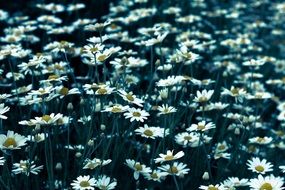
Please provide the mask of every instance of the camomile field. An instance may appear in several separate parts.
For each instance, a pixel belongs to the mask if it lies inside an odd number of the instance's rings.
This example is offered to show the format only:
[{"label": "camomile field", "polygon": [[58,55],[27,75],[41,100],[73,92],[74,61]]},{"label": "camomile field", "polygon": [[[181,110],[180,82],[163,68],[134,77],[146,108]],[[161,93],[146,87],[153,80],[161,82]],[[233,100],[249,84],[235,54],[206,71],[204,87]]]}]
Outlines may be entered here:
[{"label": "camomile field", "polygon": [[285,170],[285,0],[279,0],[5,0],[1,0],[0,8],[0,190],[213,190],[284,190]]}]

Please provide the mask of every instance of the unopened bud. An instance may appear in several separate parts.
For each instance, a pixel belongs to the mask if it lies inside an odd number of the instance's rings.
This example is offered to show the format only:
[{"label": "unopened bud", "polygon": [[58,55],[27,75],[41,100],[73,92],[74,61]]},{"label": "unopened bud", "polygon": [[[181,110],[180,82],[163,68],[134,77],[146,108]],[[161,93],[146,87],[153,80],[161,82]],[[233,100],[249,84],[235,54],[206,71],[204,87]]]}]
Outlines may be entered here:
[{"label": "unopened bud", "polygon": [[78,158],[82,156],[83,155],[79,152],[76,152],[75,156]]},{"label": "unopened bud", "polygon": [[72,103],[68,103],[67,108],[69,111],[73,111],[74,108]]},{"label": "unopened bud", "polygon": [[107,127],[103,124],[102,125],[101,123],[100,128],[103,132],[106,128]]},{"label": "unopened bud", "polygon": [[203,176],[202,177],[203,180],[209,180],[209,173],[208,172],[204,172]]},{"label": "unopened bud", "polygon": [[94,140],[92,139],[90,139],[87,144],[89,145],[87,146],[94,146]]},{"label": "unopened bud", "polygon": [[240,133],[240,128],[235,128],[234,133],[237,135],[241,134]]},{"label": "unopened bud", "polygon": [[56,170],[61,170],[62,168],[62,164],[59,162],[58,162],[55,167]]}]

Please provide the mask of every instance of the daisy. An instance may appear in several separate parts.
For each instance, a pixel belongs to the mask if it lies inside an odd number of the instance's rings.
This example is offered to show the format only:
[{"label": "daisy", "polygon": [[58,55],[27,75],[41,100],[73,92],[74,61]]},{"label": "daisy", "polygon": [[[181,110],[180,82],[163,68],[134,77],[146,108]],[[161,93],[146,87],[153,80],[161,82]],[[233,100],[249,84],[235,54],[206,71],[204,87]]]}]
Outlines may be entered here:
[{"label": "daisy", "polygon": [[262,144],[268,144],[272,142],[273,138],[272,137],[268,137],[264,136],[266,137],[254,137],[249,139],[250,144],[251,143]]},{"label": "daisy", "polygon": [[96,189],[94,187],[96,184],[96,180],[94,178],[90,178],[90,176],[88,175],[86,176],[80,176],[76,178],[78,179],[74,180],[73,179],[73,183],[71,183],[72,189],[79,190],[92,190]]},{"label": "daisy", "polygon": [[185,147],[188,146],[192,147],[192,144],[198,141],[199,141],[199,135],[197,133],[191,132],[192,133],[186,132],[181,132],[183,133],[178,133],[175,137],[175,139],[176,143]]},{"label": "daisy", "polygon": [[107,85],[99,85],[99,87],[95,92],[96,95],[104,95],[111,94],[114,90],[115,88],[110,87]]},{"label": "daisy", "polygon": [[134,120],[142,122],[144,122],[144,120],[146,120],[149,115],[150,117],[150,114],[144,110],[133,108],[128,108],[126,113],[124,113],[124,115],[126,119],[130,118],[130,121],[133,122]]},{"label": "daisy", "polygon": [[168,104],[163,104],[162,106],[158,106],[157,110],[161,112],[159,114],[158,112],[158,116],[162,115],[163,113],[163,115],[173,113],[177,111],[177,109],[171,106],[168,106]]},{"label": "daisy", "polygon": [[149,173],[145,173],[143,174],[146,179],[154,181],[161,182],[161,180],[165,179],[165,178],[168,174],[167,172],[163,172],[160,170],[153,170]]},{"label": "daisy", "polygon": [[61,123],[62,119],[63,119],[63,115],[60,113],[56,114],[54,113],[49,114],[51,115],[47,115],[47,114],[40,117],[35,117],[35,119],[31,119],[31,123],[32,122],[36,124],[43,125],[56,125],[60,123]]},{"label": "daisy", "polygon": [[153,38],[143,42],[144,45],[147,46],[152,46],[156,44],[162,43],[162,42],[166,37],[168,34],[168,32],[164,32],[163,34],[159,34],[155,37],[157,38]]},{"label": "daisy", "polygon": [[105,175],[101,175],[103,176],[99,176],[97,182],[96,180],[95,187],[96,187],[102,190],[110,190],[115,189],[115,188],[117,184],[117,183],[116,179],[111,180],[111,178]]},{"label": "daisy", "polygon": [[58,86],[54,88],[56,93],[58,94],[61,99],[65,97],[65,96],[77,94],[81,94],[81,93],[78,88],[74,88],[70,89],[66,87],[62,86]]},{"label": "daisy", "polygon": [[28,135],[26,138],[27,141],[36,142],[38,143],[44,141],[45,139],[48,135],[49,134],[39,133],[38,134],[32,135]]},{"label": "daisy", "polygon": [[92,119],[90,115],[88,116],[83,116],[78,119],[78,122],[82,123],[84,125],[90,121],[92,120],[90,119]]},{"label": "daisy", "polygon": [[282,113],[281,111],[277,117],[277,119],[281,121],[285,121],[285,112],[283,109]]},{"label": "daisy", "polygon": [[135,104],[138,106],[143,107],[142,103],[144,103],[144,101],[136,97],[137,96],[132,94],[134,93],[131,92],[127,93],[126,91],[122,90],[118,90],[120,96],[126,101],[130,103]]},{"label": "daisy", "polygon": [[155,163],[162,163],[166,161],[170,161],[178,159],[184,156],[184,152],[183,151],[179,151],[178,153],[174,155],[173,152],[175,150],[169,151],[171,150],[168,150],[166,155],[164,154],[159,154],[160,158],[153,159],[155,160]]},{"label": "daisy", "polygon": [[251,60],[244,62],[243,63],[244,66],[248,66],[255,67],[262,66],[265,62],[265,61],[261,59],[260,60],[256,60],[252,59]]},{"label": "daisy", "polygon": [[127,159],[126,161],[126,165],[130,168],[134,170],[134,174],[133,175],[135,180],[138,180],[140,174],[149,173],[151,172],[151,169],[145,165],[140,163],[141,162],[136,162],[135,160]]},{"label": "daisy", "polygon": [[196,96],[194,99],[195,102],[204,103],[208,101],[209,101],[212,96],[214,92],[214,90],[208,90],[210,91],[204,90],[201,91],[203,92],[197,91]]},{"label": "daisy", "polygon": [[226,190],[223,185],[216,184],[218,185],[212,185],[213,184],[206,186],[202,185],[198,188],[200,189],[203,190]]},{"label": "daisy", "polygon": [[170,175],[175,175],[181,177],[182,177],[187,174],[190,170],[188,167],[187,169],[187,165],[182,163],[176,162],[175,161],[172,165],[166,164],[168,165],[163,165],[157,168],[159,169],[166,172]]},{"label": "daisy", "polygon": [[48,86],[50,87],[40,88],[37,90],[33,90],[27,94],[31,95],[37,95],[41,96],[48,95],[53,91],[53,87],[52,86]]},{"label": "daisy", "polygon": [[240,179],[236,177],[230,177],[222,183],[225,188],[234,189],[236,187],[240,187],[249,185],[248,184],[248,179],[242,178],[244,179]]},{"label": "daisy", "polygon": [[36,166],[34,163],[34,161],[26,160],[22,160],[18,163],[14,163],[13,166],[12,172],[15,174],[19,174],[22,173],[28,176],[29,176],[30,172],[31,173],[35,175],[37,175],[40,171],[41,170],[43,169],[43,165],[39,166]]},{"label": "daisy", "polygon": [[178,51],[177,49],[177,53],[188,61],[187,65],[188,64],[191,63],[201,58],[200,57],[199,55],[194,53],[190,51],[188,51],[188,49],[184,44],[183,47],[182,45]]},{"label": "daisy", "polygon": [[244,97],[248,94],[247,93],[245,89],[232,86],[231,86],[230,90],[229,90],[225,88],[223,88],[223,92],[222,90],[221,95],[228,95],[234,97],[241,102],[243,97]]},{"label": "daisy", "polygon": [[224,141],[221,143],[217,143],[217,145],[215,149],[215,152],[218,153],[224,152],[228,150],[229,148],[228,144]]},{"label": "daisy", "polygon": [[146,124],[145,123],[144,127],[139,127],[139,128],[135,130],[135,132],[137,135],[141,135],[142,137],[154,139],[157,137],[163,137],[164,133],[164,129],[157,127],[150,127]]},{"label": "daisy", "polygon": [[196,131],[203,132],[216,127],[214,123],[210,122],[208,123],[205,122],[207,121],[200,121],[202,122],[198,122],[198,124],[193,124],[188,128],[185,130],[192,132],[192,131]]},{"label": "daisy", "polygon": [[155,84],[159,87],[167,87],[181,84],[183,80],[187,79],[183,76],[168,76],[167,79],[161,79]]},{"label": "daisy", "polygon": [[9,117],[2,115],[4,114],[10,110],[10,107],[4,105],[4,103],[3,103],[1,104],[0,105],[0,119],[6,119]]},{"label": "daisy", "polygon": [[20,149],[21,146],[25,146],[26,144],[26,137],[21,135],[17,133],[14,133],[14,131],[9,131],[8,130],[7,135],[1,134],[0,137],[0,149],[9,149],[11,150],[16,149]]},{"label": "daisy", "polygon": [[116,105],[112,105],[107,107],[103,110],[100,112],[106,112],[117,113],[121,113],[126,111],[129,107],[130,106],[123,106],[119,104],[114,104]]},{"label": "daisy", "polygon": [[99,166],[104,166],[112,162],[111,161],[110,159],[106,160],[102,160],[97,158],[95,158],[91,160],[90,159],[86,159],[85,162],[86,163],[83,168],[84,169],[92,169],[90,170],[94,169]]},{"label": "daisy", "polygon": [[283,187],[282,187],[284,183],[283,179],[280,177],[276,177],[272,175],[264,177],[262,175],[258,175],[258,177],[250,180],[248,184],[249,184],[251,190],[281,190],[285,188]]},{"label": "daisy", "polygon": [[214,155],[214,159],[217,159],[215,160],[222,158],[226,159],[230,159],[231,158],[231,154],[224,152],[215,152]]},{"label": "daisy", "polygon": [[273,168],[273,165],[265,159],[261,160],[257,157],[256,158],[252,158],[252,159],[247,161],[247,163],[248,169],[256,173],[265,174],[267,172],[273,171],[272,166]]}]

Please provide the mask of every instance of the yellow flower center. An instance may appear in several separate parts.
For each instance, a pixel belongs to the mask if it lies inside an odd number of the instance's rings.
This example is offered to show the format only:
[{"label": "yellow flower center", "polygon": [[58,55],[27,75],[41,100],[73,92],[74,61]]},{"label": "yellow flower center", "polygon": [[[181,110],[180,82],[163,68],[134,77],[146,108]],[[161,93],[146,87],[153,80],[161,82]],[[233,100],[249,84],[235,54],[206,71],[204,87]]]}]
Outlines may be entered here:
[{"label": "yellow flower center", "polygon": [[197,129],[199,130],[201,130],[205,129],[205,125],[201,124],[198,124]]},{"label": "yellow flower center", "polygon": [[238,95],[239,93],[239,89],[237,88],[233,88],[231,91],[232,94],[234,95]]},{"label": "yellow flower center", "polygon": [[219,145],[218,148],[218,150],[223,150],[227,147],[224,145]]},{"label": "yellow flower center", "polygon": [[203,97],[199,97],[199,102],[206,102],[208,100],[207,97],[201,96]]},{"label": "yellow flower center", "polygon": [[86,166],[90,169],[93,169],[97,167],[97,164],[93,163],[90,163]]},{"label": "yellow flower center", "polygon": [[134,168],[138,171],[142,171],[142,165],[137,163],[138,164],[135,164]]},{"label": "yellow flower center", "polygon": [[96,53],[98,50],[98,48],[97,47],[94,47],[90,48],[90,50],[92,53]]},{"label": "yellow flower center", "polygon": [[59,65],[54,65],[54,69],[57,70],[64,70],[64,67],[63,67]]},{"label": "yellow flower center", "polygon": [[100,55],[100,57],[99,55],[97,59],[101,62],[105,61],[107,58],[107,56],[105,55]]},{"label": "yellow flower center", "polygon": [[134,101],[134,99],[132,95],[133,94],[127,94],[126,97],[129,101]]},{"label": "yellow flower center", "polygon": [[210,185],[208,188],[208,190],[218,190],[218,188],[213,186],[214,185]]},{"label": "yellow flower center", "polygon": [[174,159],[174,156],[172,155],[168,155],[166,156],[165,156],[164,160],[169,161]]},{"label": "yellow flower center", "polygon": [[171,168],[167,171],[170,173],[174,174],[178,173],[178,171],[177,167],[173,166],[171,166]]},{"label": "yellow flower center", "polygon": [[171,111],[167,108],[166,108],[162,111],[165,113],[169,113]]},{"label": "yellow flower center", "polygon": [[133,116],[136,117],[140,117],[141,115],[141,113],[139,112],[133,112]]},{"label": "yellow flower center", "polygon": [[265,139],[261,137],[258,137],[257,142],[261,143],[265,141]]},{"label": "yellow flower center", "polygon": [[273,188],[271,184],[269,183],[265,183],[258,189],[263,190],[273,190]]},{"label": "yellow flower center", "polygon": [[91,184],[87,181],[81,181],[79,185],[81,186],[79,187],[89,187],[90,185]]},{"label": "yellow flower center", "polygon": [[117,113],[122,111],[122,109],[118,107],[113,107],[111,111],[114,113]]},{"label": "yellow flower center", "polygon": [[107,93],[107,90],[105,88],[101,88],[96,91],[97,93],[102,95]]},{"label": "yellow flower center", "polygon": [[44,122],[49,122],[51,119],[52,118],[48,115],[43,115],[42,118],[42,120],[46,121]]},{"label": "yellow flower center", "polygon": [[144,135],[149,136],[153,136],[153,132],[151,130],[147,129],[144,131]]},{"label": "yellow flower center", "polygon": [[184,140],[188,141],[192,140],[192,137],[190,136],[184,136]]},{"label": "yellow flower center", "polygon": [[60,78],[56,75],[50,75],[48,78],[48,80],[54,80]]},{"label": "yellow flower center", "polygon": [[27,164],[28,163],[23,162],[25,163],[20,163],[20,168],[24,170],[25,171],[26,171],[28,167]]},{"label": "yellow flower center", "polygon": [[8,137],[3,144],[3,146],[7,148],[13,146],[11,147],[16,147],[17,145],[17,143],[14,138],[10,137]]},{"label": "yellow flower center", "polygon": [[69,89],[65,87],[64,87],[60,89],[59,94],[63,95],[67,95],[69,91]]},{"label": "yellow flower center", "polygon": [[265,171],[264,170],[264,167],[260,165],[259,165],[255,167],[256,171],[261,172]]},{"label": "yellow flower center", "polygon": [[277,131],[276,132],[277,136],[281,137],[285,135],[284,131],[279,130]]},{"label": "yellow flower center", "polygon": [[158,178],[158,175],[156,173],[152,173],[151,176],[151,178],[156,179]]}]

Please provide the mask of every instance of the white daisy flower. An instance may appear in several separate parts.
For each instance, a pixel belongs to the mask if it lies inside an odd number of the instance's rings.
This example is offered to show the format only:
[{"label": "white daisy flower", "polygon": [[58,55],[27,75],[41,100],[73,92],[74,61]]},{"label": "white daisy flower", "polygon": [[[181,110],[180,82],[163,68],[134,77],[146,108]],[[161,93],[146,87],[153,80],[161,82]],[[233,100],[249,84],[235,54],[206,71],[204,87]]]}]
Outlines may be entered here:
[{"label": "white daisy flower", "polygon": [[90,169],[92,170],[99,166],[104,166],[112,162],[111,161],[110,159],[106,160],[102,160],[97,158],[93,158],[95,159],[90,160],[92,159],[87,159],[85,160],[85,164],[83,168],[84,169]]},{"label": "white daisy flower", "polygon": [[163,104],[162,106],[158,106],[157,110],[161,112],[157,114],[159,115],[158,116],[167,114],[174,113],[178,110],[177,109],[171,106],[168,106],[168,104]]},{"label": "white daisy flower", "polygon": [[188,167],[187,169],[187,165],[182,163],[176,162],[175,161],[172,165],[166,164],[168,165],[163,165],[157,168],[159,169],[166,172],[170,175],[175,175],[181,177],[182,177],[187,174],[190,170]]},{"label": "white daisy flower", "polygon": [[130,103],[134,104],[138,106],[143,107],[142,103],[144,103],[144,101],[136,97],[136,95],[135,95],[131,92],[127,93],[126,91],[122,90],[118,90],[120,96],[126,101]]},{"label": "white daisy flower", "polygon": [[124,113],[124,115],[126,119],[130,118],[130,121],[133,122],[134,120],[142,122],[144,122],[144,120],[146,120],[149,115],[150,117],[150,114],[144,110],[134,108],[130,108],[126,110],[128,111]]},{"label": "white daisy flower", "polygon": [[145,173],[143,174],[146,179],[154,181],[161,182],[161,180],[165,179],[165,178],[168,174],[167,172],[163,172],[160,170],[153,170],[149,173]]},{"label": "white daisy flower", "polygon": [[206,186],[202,185],[198,188],[200,189],[203,190],[226,190],[223,185],[216,184],[218,185],[212,185],[213,184]]},{"label": "white daisy flower", "polygon": [[198,131],[203,132],[216,127],[214,123],[211,122],[207,123],[205,122],[207,121],[200,121],[202,122],[198,122],[198,124],[193,124],[188,128],[186,130],[191,132],[194,131]]},{"label": "white daisy flower", "polygon": [[111,180],[111,178],[105,175],[101,175],[103,176],[99,176],[97,181],[96,182],[95,186],[100,189],[103,190],[110,190],[115,189],[115,188],[117,184],[117,183],[116,179]]},{"label": "white daisy flower", "polygon": [[94,178],[90,178],[90,176],[88,175],[86,176],[80,176],[76,178],[78,179],[74,180],[73,179],[73,183],[71,183],[72,189],[79,190],[92,190],[96,189],[94,188],[96,184],[96,180]]},{"label": "white daisy flower", "polygon": [[139,127],[139,128],[135,130],[135,132],[137,135],[141,135],[142,137],[154,139],[157,137],[163,137],[166,133],[167,135],[169,134],[168,130],[164,132],[165,129],[158,127],[154,127],[150,126],[150,127],[146,124],[145,123],[144,127]]},{"label": "white daisy flower", "polygon": [[134,179],[137,180],[138,180],[140,173],[142,174],[146,173],[150,173],[151,171],[151,169],[145,165],[140,163],[141,162],[136,162],[135,160],[127,159],[126,161],[126,165],[130,168],[134,170]]},{"label": "white daisy flower", "polygon": [[170,161],[178,159],[184,156],[184,152],[183,151],[179,151],[178,153],[174,155],[173,152],[174,150],[171,151],[169,150],[168,149],[166,154],[159,154],[160,157],[153,160],[155,160],[155,163],[162,163],[166,161]]},{"label": "white daisy flower", "polygon": [[9,131],[8,130],[7,135],[1,134],[0,137],[0,149],[11,149],[9,150],[16,149],[20,149],[21,146],[25,146],[26,144],[26,137],[21,135],[17,133],[14,133],[14,131]]},{"label": "white daisy flower", "polygon": [[183,145],[184,147],[188,146],[192,147],[192,144],[198,141],[199,141],[199,136],[198,134],[193,132],[190,133],[186,132],[182,132],[184,133],[179,133],[175,136],[175,140],[177,144]]},{"label": "white daisy flower", "polygon": [[194,99],[195,102],[204,103],[210,100],[214,92],[214,90],[208,90],[210,91],[204,90],[201,91],[203,92],[197,91],[196,96]]},{"label": "white daisy flower", "polygon": [[268,172],[273,171],[273,168],[272,170],[273,165],[265,159],[260,160],[257,156],[256,158],[252,158],[252,159],[247,161],[247,163],[248,169],[256,173],[264,174]]},{"label": "white daisy flower", "polygon": [[15,174],[20,174],[22,173],[28,176],[29,176],[31,172],[32,174],[36,175],[43,169],[43,165],[39,166],[36,166],[34,163],[34,161],[26,160],[22,160],[18,163],[13,163],[13,167],[12,172]]},{"label": "white daisy flower", "polygon": [[250,190],[281,190],[285,188],[283,187],[284,181],[281,177],[276,177],[272,175],[264,177],[262,175],[258,175],[258,177],[250,180],[248,184],[249,184],[250,188]]}]

